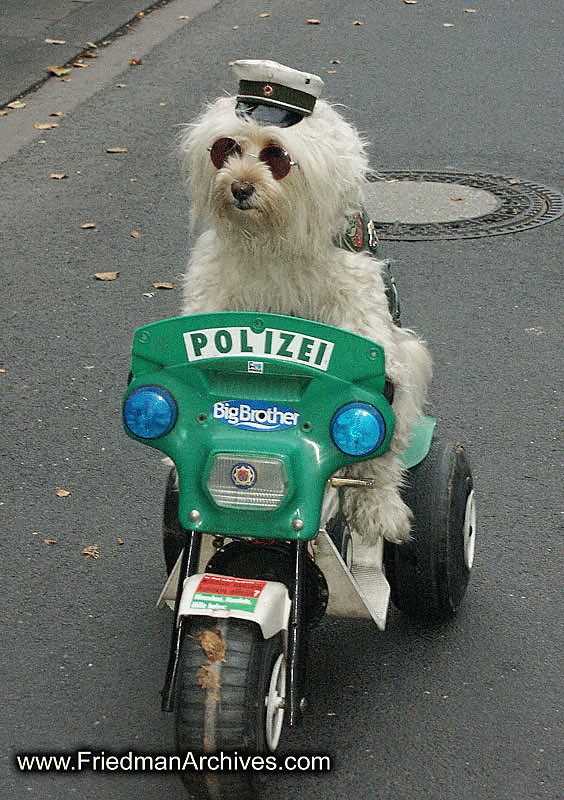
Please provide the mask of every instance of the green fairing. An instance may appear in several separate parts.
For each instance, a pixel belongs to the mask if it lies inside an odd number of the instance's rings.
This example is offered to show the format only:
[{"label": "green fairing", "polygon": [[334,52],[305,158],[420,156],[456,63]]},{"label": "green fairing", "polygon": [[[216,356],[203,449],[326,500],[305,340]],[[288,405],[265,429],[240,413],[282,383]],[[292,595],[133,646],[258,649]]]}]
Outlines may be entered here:
[{"label": "green fairing", "polygon": [[[323,494],[327,479],[340,468],[361,459],[346,456],[334,444],[330,436],[330,422],[336,410],[347,402],[362,401],[373,404],[383,415],[387,430],[381,446],[367,458],[376,458],[387,450],[394,431],[395,416],[383,394],[385,382],[385,359],[382,347],[360,336],[327,325],[281,315],[231,312],[173,318],[139,328],[134,335],[131,369],[133,377],[123,400],[136,388],[153,383],[168,390],[177,401],[178,419],[172,431],[155,441],[137,438],[125,427],[129,436],[168,455],[175,462],[179,477],[179,519],[184,528],[257,538],[310,539],[317,534]],[[283,459],[289,479],[288,493],[280,507],[272,511],[217,507],[206,487],[206,479],[215,453],[236,453],[250,460],[254,456],[275,456]],[[213,417],[212,412],[216,401],[264,401],[299,413],[299,424],[280,430],[247,430],[235,427]],[[417,427],[409,454],[423,451],[429,427]],[[197,522],[191,521],[188,514],[195,508],[201,513]],[[304,523],[298,532],[291,525],[298,518]]]}]

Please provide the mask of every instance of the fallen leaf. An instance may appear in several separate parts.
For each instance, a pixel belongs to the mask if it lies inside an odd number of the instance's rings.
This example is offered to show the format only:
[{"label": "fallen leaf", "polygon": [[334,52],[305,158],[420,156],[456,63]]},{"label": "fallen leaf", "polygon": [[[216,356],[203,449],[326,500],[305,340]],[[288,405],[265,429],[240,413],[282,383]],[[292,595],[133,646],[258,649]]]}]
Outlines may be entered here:
[{"label": "fallen leaf", "polygon": [[465,199],[464,196],[454,196],[450,198],[453,201],[461,201]]},{"label": "fallen leaf", "polygon": [[43,539],[44,543],[48,545],[52,545],[57,543],[57,540],[53,539]]},{"label": "fallen leaf", "polygon": [[325,71],[329,74],[336,74],[337,71],[335,70],[328,69]]},{"label": "fallen leaf", "polygon": [[332,64],[341,64],[341,61],[338,59],[331,59],[330,62]]},{"label": "fallen leaf", "polygon": [[270,13],[266,12],[265,12],[258,15],[262,18],[266,18],[271,16]]},{"label": "fallen leaf", "polygon": [[60,80],[62,82],[71,82],[72,79],[69,77],[61,77]]},{"label": "fallen leaf", "polygon": [[71,492],[63,489],[57,489],[56,491],[56,495],[59,497],[66,497],[70,496]]},{"label": "fallen leaf", "polygon": [[508,183],[512,185],[521,183],[520,182],[520,179],[513,178],[508,180]]},{"label": "fallen leaf", "polygon": [[4,368],[0,368],[0,374],[6,373],[6,369]]},{"label": "fallen leaf", "polygon": [[131,178],[130,177],[129,182],[137,182],[137,178]]},{"label": "fallen leaf", "polygon": [[238,25],[236,25],[232,27],[232,30],[239,30],[240,28],[240,26]]},{"label": "fallen leaf", "polygon": [[359,20],[354,20],[352,24],[357,26],[361,26],[365,23]]},{"label": "fallen leaf", "polygon": [[129,64],[134,66],[141,65],[142,61],[143,60],[136,58],[132,58],[134,59],[130,59]]},{"label": "fallen leaf", "polygon": [[418,0],[403,0],[404,4],[411,5],[413,4],[417,4]]},{"label": "fallen leaf", "polygon": [[49,177],[52,179],[60,180],[67,179],[68,175],[64,173],[51,173]]},{"label": "fallen leaf", "polygon": [[35,122],[33,127],[39,130],[49,130],[58,127],[58,123],[43,123]]},{"label": "fallen leaf", "polygon": [[209,665],[207,666],[203,666],[198,670],[197,675],[198,684],[209,691],[206,702],[219,700],[221,685],[217,672]]},{"label": "fallen leaf", "polygon": [[117,540],[118,545],[122,545],[124,544],[124,540],[122,538],[118,537]]},{"label": "fallen leaf", "polygon": [[95,43],[87,41],[86,43],[87,47],[96,49],[97,47],[97,45]]},{"label": "fallen leaf", "polygon": [[168,282],[155,282],[151,285],[156,289],[160,289],[167,290],[174,289],[177,287],[176,286]]},{"label": "fallen leaf", "polygon": [[443,23],[443,27],[449,27],[447,28],[454,27],[454,24],[452,23]]},{"label": "fallen leaf", "polygon": [[476,9],[472,8],[465,8],[464,11],[466,13],[476,13]]},{"label": "fallen leaf", "polygon": [[67,75],[73,70],[69,67],[49,66],[45,69],[58,77]]},{"label": "fallen leaf", "polygon": [[81,54],[81,58],[88,58],[93,59],[98,58],[98,54],[90,51],[86,51]]},{"label": "fallen leaf", "polygon": [[149,298],[153,298],[155,295],[155,293],[146,292],[148,293],[143,293],[142,297],[143,296]]},{"label": "fallen leaf", "polygon": [[83,229],[92,229],[96,228],[96,223],[92,222],[88,222],[81,225],[82,230]]},{"label": "fallen leaf", "polygon": [[93,277],[99,280],[104,281],[112,281],[116,280],[119,274],[119,271],[112,271],[108,272],[104,272],[94,273]]},{"label": "fallen leaf", "polygon": [[74,61],[72,66],[76,68],[85,68],[89,66],[88,64],[82,63],[82,61],[76,61],[75,63]]},{"label": "fallen leaf", "polygon": [[59,111],[54,111],[56,112],[50,112],[49,116],[56,117],[62,117],[63,115],[63,113]]},{"label": "fallen leaf", "polygon": [[136,239],[143,238],[144,235],[135,230],[132,230],[130,234],[131,237]]},{"label": "fallen leaf", "polygon": [[115,85],[117,89],[118,88],[124,88],[128,85],[123,83],[119,83]]},{"label": "fallen leaf", "polygon": [[225,662],[226,643],[219,630],[205,630],[199,635],[198,640],[210,664],[218,662]]},{"label": "fallen leaf", "polygon": [[178,18],[178,19],[183,20],[188,20],[191,18],[187,15],[180,15]]},{"label": "fallen leaf", "polygon": [[112,154],[123,153],[127,153],[128,149],[127,148],[117,147],[113,147],[111,148],[107,148],[106,152]]},{"label": "fallen leaf", "polygon": [[311,18],[313,19],[308,19],[306,20],[307,24],[313,25],[317,25],[321,23],[320,19],[315,19]]},{"label": "fallen leaf", "polygon": [[46,38],[44,41],[45,43],[50,44],[58,45],[62,45],[66,44],[66,40],[61,40]]},{"label": "fallen leaf", "polygon": [[82,552],[85,556],[90,557],[95,559],[99,558],[99,546],[93,545],[85,548]]}]

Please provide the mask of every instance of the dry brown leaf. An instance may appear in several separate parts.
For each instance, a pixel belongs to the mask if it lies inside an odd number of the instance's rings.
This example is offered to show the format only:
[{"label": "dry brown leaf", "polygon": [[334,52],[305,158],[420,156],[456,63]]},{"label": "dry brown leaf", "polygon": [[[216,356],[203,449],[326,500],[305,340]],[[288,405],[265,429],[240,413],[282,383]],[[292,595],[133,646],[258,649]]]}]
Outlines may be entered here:
[{"label": "dry brown leaf", "polygon": [[454,27],[454,24],[452,23],[443,23],[443,27],[448,27],[446,28]]},{"label": "dry brown leaf", "polygon": [[49,539],[47,538],[43,540],[45,544],[50,545],[56,544],[57,542],[57,540],[53,539]]},{"label": "dry brown leaf", "polygon": [[197,673],[198,684],[207,690],[208,692],[207,700],[219,700],[221,685],[217,672],[209,665],[200,667]]},{"label": "dry brown leaf", "polygon": [[359,20],[354,20],[352,24],[357,26],[361,26],[365,23]]},{"label": "dry brown leaf", "polygon": [[199,635],[198,640],[210,664],[218,662],[225,662],[226,643],[219,630],[205,630]]},{"label": "dry brown leaf", "polygon": [[142,61],[143,60],[136,58],[132,58],[134,59],[130,59],[129,64],[134,66],[141,65]]},{"label": "dry brown leaf", "polygon": [[330,64],[341,64],[341,61],[338,59],[331,59],[330,62]]},{"label": "dry brown leaf", "polygon": [[466,13],[476,13],[476,9],[474,8],[465,8],[464,11]]},{"label": "dry brown leaf", "polygon": [[83,229],[92,229],[96,228],[96,223],[92,222],[88,222],[81,225],[82,230]]},{"label": "dry brown leaf", "polygon": [[94,43],[89,41],[86,42],[87,47],[96,49],[97,47],[98,46]]},{"label": "dry brown leaf", "polygon": [[119,83],[115,85],[117,89],[118,88],[124,88],[128,85],[124,83]]},{"label": "dry brown leaf", "polygon": [[144,234],[142,234],[135,230],[132,230],[130,234],[131,237],[136,239],[143,238]]},{"label": "dry brown leaf", "polygon": [[88,58],[93,59],[98,58],[98,54],[90,51],[86,51],[81,54],[81,58]]},{"label": "dry brown leaf", "polygon": [[62,117],[63,115],[63,113],[59,111],[54,111],[56,112],[50,112],[49,116],[56,117]]},{"label": "dry brown leaf", "polygon": [[99,280],[104,281],[112,281],[116,280],[119,274],[119,271],[111,271],[105,272],[94,273],[93,277]]},{"label": "dry brown leaf", "polygon": [[461,201],[465,199],[464,196],[452,196],[450,199],[453,201]]},{"label": "dry brown leaf", "polygon": [[85,68],[89,66],[88,64],[84,63],[81,61],[75,61],[77,62],[73,62],[72,66],[76,68]]},{"label": "dry brown leaf", "polygon": [[59,497],[66,497],[70,496],[71,492],[63,489],[57,489],[56,494]]},{"label": "dry brown leaf", "polygon": [[266,12],[265,12],[258,15],[262,18],[267,18],[271,16],[270,13]]},{"label": "dry brown leaf", "polygon": [[59,180],[67,179],[68,175],[64,173],[51,173],[49,177],[52,179]]},{"label": "dry brown leaf", "polygon": [[232,27],[232,30],[239,30],[240,28],[240,26],[238,25],[236,25]]},{"label": "dry brown leaf", "polygon": [[46,38],[44,41],[45,43],[50,44],[58,45],[62,45],[66,44],[66,40],[61,40]]},{"label": "dry brown leaf", "polygon": [[177,18],[180,20],[188,20],[191,18],[187,15],[181,15]]},{"label": "dry brown leaf", "polygon": [[0,374],[2,374],[6,373],[6,369],[4,368],[0,368]]},{"label": "dry brown leaf", "polygon": [[404,4],[411,5],[413,4],[417,4],[418,0],[403,0]]},{"label": "dry brown leaf", "polygon": [[128,149],[127,148],[117,147],[111,147],[113,148],[108,148],[107,147],[106,152],[112,154],[123,153],[127,153]]},{"label": "dry brown leaf", "polygon": [[73,70],[69,67],[49,66],[45,69],[58,77],[70,74],[69,73]]},{"label": "dry brown leaf", "polygon": [[156,289],[163,289],[167,290],[170,289],[174,289],[177,287],[176,286],[168,282],[155,282],[151,285]]},{"label": "dry brown leaf", "polygon": [[14,109],[20,109],[24,108],[26,104],[23,102],[19,100],[15,100],[10,103],[7,104],[7,108]]},{"label": "dry brown leaf", "polygon": [[329,74],[336,74],[337,71],[336,70],[328,69],[325,71]]},{"label": "dry brown leaf", "polygon": [[122,538],[118,537],[117,540],[118,545],[122,545],[124,544],[124,540]]},{"label": "dry brown leaf", "polygon": [[58,127],[58,123],[43,123],[35,122],[33,127],[39,130],[49,130]]},{"label": "dry brown leaf", "polygon": [[82,552],[85,556],[90,557],[95,559],[99,558],[99,546],[94,545],[84,548]]},{"label": "dry brown leaf", "polygon": [[306,20],[307,24],[313,25],[317,25],[321,23],[321,21],[322,20],[318,19],[311,18]]},{"label": "dry brown leaf", "polygon": [[521,183],[520,182],[520,179],[513,178],[508,180],[508,183],[512,185]]}]

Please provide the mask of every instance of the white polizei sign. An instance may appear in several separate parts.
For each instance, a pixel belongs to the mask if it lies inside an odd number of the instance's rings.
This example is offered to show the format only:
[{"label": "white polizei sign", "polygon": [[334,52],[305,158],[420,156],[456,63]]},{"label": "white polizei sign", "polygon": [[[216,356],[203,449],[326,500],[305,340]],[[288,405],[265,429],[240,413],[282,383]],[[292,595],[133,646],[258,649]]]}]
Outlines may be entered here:
[{"label": "white polizei sign", "polygon": [[220,328],[210,328],[183,333],[188,360],[192,362],[211,358],[242,357],[255,360],[262,357],[305,365],[324,371],[328,368],[334,346],[334,342],[295,332],[268,328],[258,333],[248,327],[236,326]]}]

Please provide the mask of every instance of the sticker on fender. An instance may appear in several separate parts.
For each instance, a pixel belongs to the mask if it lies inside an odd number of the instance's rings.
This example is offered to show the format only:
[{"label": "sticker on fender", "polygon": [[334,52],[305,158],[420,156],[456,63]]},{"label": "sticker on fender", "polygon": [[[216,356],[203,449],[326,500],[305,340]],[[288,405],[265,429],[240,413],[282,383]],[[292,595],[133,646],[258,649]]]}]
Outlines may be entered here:
[{"label": "sticker on fender", "polygon": [[191,362],[205,359],[225,357],[246,357],[250,358],[263,357],[306,365],[322,370],[327,371],[331,357],[334,343],[323,339],[294,332],[268,328],[261,332],[255,332],[249,327],[228,327],[224,328],[211,328],[183,333],[188,360]]},{"label": "sticker on fender", "polygon": [[206,574],[200,581],[193,596],[190,607],[196,609],[219,610],[239,610],[253,612],[267,581],[244,579],[228,576],[210,575]]}]

